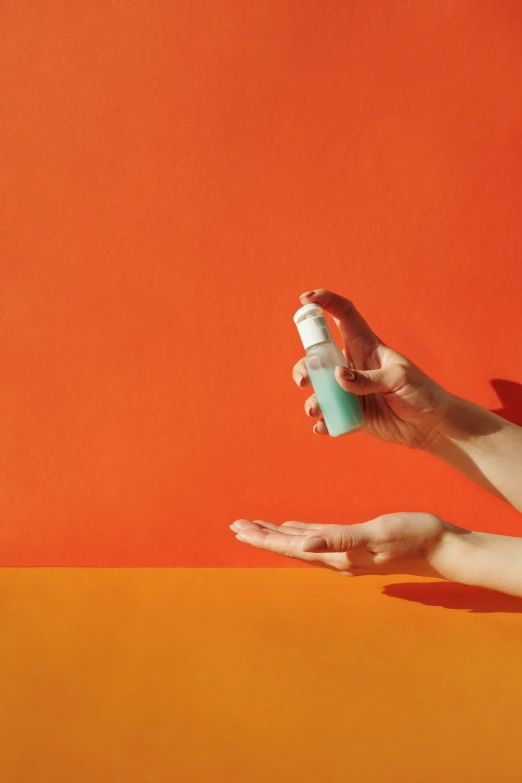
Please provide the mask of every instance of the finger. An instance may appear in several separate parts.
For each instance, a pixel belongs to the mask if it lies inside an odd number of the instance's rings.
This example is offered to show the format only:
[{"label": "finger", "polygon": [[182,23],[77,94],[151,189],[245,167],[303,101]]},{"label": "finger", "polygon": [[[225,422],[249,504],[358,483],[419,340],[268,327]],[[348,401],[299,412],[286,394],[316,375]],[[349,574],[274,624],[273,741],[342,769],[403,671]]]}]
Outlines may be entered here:
[{"label": "finger", "polygon": [[236,535],[236,539],[251,546],[288,557],[297,558],[306,562],[316,562],[318,559],[317,555],[303,551],[303,543],[305,536],[299,535],[285,535],[284,533],[258,529],[246,529],[241,531]]},{"label": "finger", "polygon": [[335,374],[338,382],[344,390],[357,395],[380,394],[384,394],[400,390],[407,382],[407,366],[406,359],[391,366],[374,370],[362,371],[350,368],[340,366],[336,367]]},{"label": "finger", "polygon": [[[349,575],[356,575],[351,571],[361,569],[367,563],[359,558],[355,561],[352,556],[345,553],[329,553],[321,554],[304,552],[303,543],[306,537],[303,533],[313,528],[318,534],[321,529],[329,526],[300,523],[291,523],[304,526],[300,528],[292,528],[286,523],[277,530],[273,530],[276,526],[262,521],[250,522],[246,520],[238,520],[231,526],[233,530],[235,525],[242,524],[242,529],[238,529],[236,537],[239,541],[255,547],[293,558],[299,559],[309,564]],[[270,525],[270,529],[263,529],[262,525]]]},{"label": "finger", "polygon": [[234,533],[240,533],[246,530],[261,530],[279,532],[285,535],[304,535],[306,531],[313,530],[318,530],[322,529],[323,525],[305,525],[305,523],[284,523],[280,526],[260,520],[251,521],[247,520],[237,520],[229,526]]},{"label": "finger", "polygon": [[229,527],[235,532],[240,532],[247,529],[258,529],[262,527],[273,530],[277,530],[280,528],[278,526],[270,523],[257,520],[253,521],[242,519],[236,521]]},{"label": "finger", "polygon": [[257,525],[261,529],[277,532],[287,535],[304,535],[303,529],[287,526],[279,526],[259,520],[255,520],[253,524]]},{"label": "finger", "polygon": [[313,395],[307,399],[305,403],[305,411],[308,416],[314,418],[320,416],[321,412],[316,396]]},{"label": "finger", "polygon": [[321,435],[328,435],[328,431],[325,421],[324,423],[324,419],[321,419],[314,425],[313,430],[314,434]]},{"label": "finger", "polygon": [[307,525],[303,523],[285,523],[280,527],[281,532],[292,535],[307,535],[307,534],[315,531],[319,532],[324,526],[320,525],[315,525],[311,524]]},{"label": "finger", "polygon": [[359,371],[345,367],[337,367],[335,373],[337,381],[344,390],[354,394],[362,396],[370,394],[386,393],[391,390],[384,370]]},{"label": "finger", "polygon": [[315,532],[308,536],[303,543],[303,551],[308,552],[322,553],[331,552],[349,552],[355,549],[371,549],[372,535],[372,526],[368,521],[367,523],[348,525],[336,525],[328,526],[321,531]]},{"label": "finger", "polygon": [[295,383],[301,388],[305,388],[309,386],[311,382],[306,365],[305,358],[301,358],[294,366],[292,370],[292,376]]},{"label": "finger", "polygon": [[319,289],[308,292],[300,297],[303,302],[317,304],[334,317],[339,327],[348,352],[356,361],[376,348],[381,342],[368,324],[358,311],[351,301],[326,289]]},{"label": "finger", "polygon": [[308,525],[304,523],[284,523],[280,526],[261,520],[257,520],[251,521],[242,519],[236,521],[230,525],[230,529],[235,533],[239,533],[245,530],[265,530],[269,531],[280,532],[286,535],[304,535],[306,530],[320,530],[325,525],[316,525],[312,524]]},{"label": "finger", "polygon": [[310,380],[306,366],[304,357],[294,365],[292,372],[292,376],[295,383],[301,388],[305,388],[310,385]]}]

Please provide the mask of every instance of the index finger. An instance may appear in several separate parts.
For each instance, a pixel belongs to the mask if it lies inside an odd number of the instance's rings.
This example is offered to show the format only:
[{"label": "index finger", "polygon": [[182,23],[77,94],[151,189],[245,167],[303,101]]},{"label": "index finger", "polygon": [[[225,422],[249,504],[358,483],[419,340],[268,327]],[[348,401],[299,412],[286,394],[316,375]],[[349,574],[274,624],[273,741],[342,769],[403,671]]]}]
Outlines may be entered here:
[{"label": "index finger", "polygon": [[350,300],[326,289],[318,289],[301,295],[301,300],[306,304],[317,304],[334,318],[339,328],[349,354],[353,356],[353,349],[359,345],[366,354],[381,344],[380,340]]}]

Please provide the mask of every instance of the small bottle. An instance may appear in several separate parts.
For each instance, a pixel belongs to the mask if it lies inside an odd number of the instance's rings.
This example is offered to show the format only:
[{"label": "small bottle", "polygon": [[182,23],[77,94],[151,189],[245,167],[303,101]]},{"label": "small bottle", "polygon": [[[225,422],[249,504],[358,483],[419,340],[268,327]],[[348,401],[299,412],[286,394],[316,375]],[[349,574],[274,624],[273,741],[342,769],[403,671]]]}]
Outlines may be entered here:
[{"label": "small bottle", "polygon": [[344,355],[333,339],[326,319],[323,314],[322,308],[314,304],[309,304],[300,308],[293,317],[306,351],[305,363],[316,396],[329,433],[335,437],[361,430],[365,423],[364,414],[358,397],[345,391],[338,383],[335,374],[335,366],[348,366]]}]

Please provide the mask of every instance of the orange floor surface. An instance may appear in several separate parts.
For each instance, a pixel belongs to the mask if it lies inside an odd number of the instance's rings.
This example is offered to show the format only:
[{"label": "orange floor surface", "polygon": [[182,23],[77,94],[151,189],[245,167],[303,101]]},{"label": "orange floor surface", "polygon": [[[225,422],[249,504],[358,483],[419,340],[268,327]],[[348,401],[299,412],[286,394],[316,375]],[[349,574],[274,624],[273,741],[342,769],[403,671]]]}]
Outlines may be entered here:
[{"label": "orange floor surface", "polygon": [[140,570],[8,569],[1,571],[0,672],[1,683],[0,772],[1,783],[131,783],[335,781],[432,783],[514,783],[522,780],[520,745],[522,737],[522,601],[460,586],[408,578],[345,579],[326,572],[304,569],[214,569]]}]

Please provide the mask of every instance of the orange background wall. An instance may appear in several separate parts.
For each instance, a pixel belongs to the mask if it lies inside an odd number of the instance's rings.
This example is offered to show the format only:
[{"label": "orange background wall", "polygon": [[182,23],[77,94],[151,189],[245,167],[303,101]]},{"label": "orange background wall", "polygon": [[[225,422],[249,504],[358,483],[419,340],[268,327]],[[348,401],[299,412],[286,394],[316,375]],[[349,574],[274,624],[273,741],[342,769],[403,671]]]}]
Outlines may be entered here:
[{"label": "orange background wall", "polygon": [[521,308],[522,7],[506,0],[262,2],[55,2],[21,3],[10,0],[0,10],[0,69],[2,113],[1,209],[2,213],[0,403],[2,413],[0,562],[4,565],[247,566],[282,564],[274,557],[239,546],[227,526],[237,516],[334,522],[363,520],[389,510],[431,510],[459,524],[507,532],[520,531],[514,512],[429,458],[382,445],[362,436],[339,443],[313,437],[302,411],[304,399],[289,378],[301,348],[292,319],[301,291],[324,285],[349,295],[383,337],[456,392],[512,416],[522,404],[516,381],[522,379]]},{"label": "orange background wall", "polygon": [[340,442],[313,436],[289,372],[302,351],[292,319],[301,291],[324,285],[351,296],[381,335],[453,390],[522,422],[521,294],[522,290],[522,4],[517,0],[174,0],[4,0],[0,4],[0,412],[0,565],[50,568],[0,568],[0,780],[4,783],[103,783],[357,781],[364,783],[517,783],[522,779],[518,754],[522,700],[520,600],[459,585],[402,576],[343,581],[320,569],[301,569],[235,542],[227,526],[237,516],[341,522],[363,520],[389,510],[430,510],[463,525],[520,534],[520,516],[429,457],[357,437]]}]

